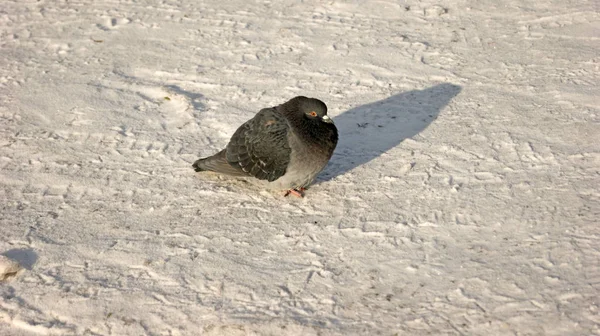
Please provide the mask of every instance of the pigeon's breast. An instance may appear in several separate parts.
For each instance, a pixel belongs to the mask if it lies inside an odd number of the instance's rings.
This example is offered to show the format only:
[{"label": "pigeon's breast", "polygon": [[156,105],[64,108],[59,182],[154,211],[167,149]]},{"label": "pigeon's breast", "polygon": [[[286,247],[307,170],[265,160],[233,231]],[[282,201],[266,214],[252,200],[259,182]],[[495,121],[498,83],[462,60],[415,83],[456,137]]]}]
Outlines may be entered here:
[{"label": "pigeon's breast", "polygon": [[288,138],[290,144],[291,152],[290,162],[286,170],[286,173],[278,179],[266,185],[272,189],[286,190],[305,187],[312,183],[316,176],[323,170],[330,158],[333,150],[329,149],[314,142],[308,142],[300,138],[293,133],[289,133]]}]

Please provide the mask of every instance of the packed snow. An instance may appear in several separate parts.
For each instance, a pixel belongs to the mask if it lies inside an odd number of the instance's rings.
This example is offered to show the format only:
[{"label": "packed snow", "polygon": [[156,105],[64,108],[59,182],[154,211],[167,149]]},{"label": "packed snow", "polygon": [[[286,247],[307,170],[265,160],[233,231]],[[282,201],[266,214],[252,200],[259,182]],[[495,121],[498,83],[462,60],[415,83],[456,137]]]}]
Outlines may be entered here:
[{"label": "packed snow", "polygon": [[[0,282],[0,335],[600,335],[600,14],[597,0],[494,1],[490,0],[322,1],[166,0],[162,1],[6,0],[0,3],[0,262],[18,268]],[[231,178],[193,172],[191,162],[221,150],[237,127],[262,108],[278,105],[299,94],[324,100],[340,132],[340,142],[329,164],[303,199],[288,197]]]}]

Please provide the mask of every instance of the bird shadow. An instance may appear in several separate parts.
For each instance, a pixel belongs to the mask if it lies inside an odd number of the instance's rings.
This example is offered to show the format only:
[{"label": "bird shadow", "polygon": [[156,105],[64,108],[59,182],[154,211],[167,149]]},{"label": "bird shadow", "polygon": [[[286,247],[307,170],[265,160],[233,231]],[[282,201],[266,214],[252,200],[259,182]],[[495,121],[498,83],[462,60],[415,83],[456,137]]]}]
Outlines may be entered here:
[{"label": "bird shadow", "polygon": [[333,118],[339,132],[339,141],[336,149],[329,164],[318,179],[317,183],[331,180],[373,160],[400,144],[403,140],[413,137],[425,129],[437,118],[444,107],[456,96],[460,93],[462,87],[449,83],[444,83],[422,90],[414,90],[397,94],[385,99],[353,108]]},{"label": "bird shadow", "polygon": [[183,89],[179,86],[175,85],[166,85],[165,87],[170,91],[188,98],[193,107],[194,111],[202,111],[206,108],[202,101],[205,97],[201,94],[196,93]]},{"label": "bird shadow", "polygon": [[17,262],[24,268],[30,271],[38,260],[38,255],[34,250],[26,248],[18,248],[16,249],[12,249],[2,253],[1,254]]}]

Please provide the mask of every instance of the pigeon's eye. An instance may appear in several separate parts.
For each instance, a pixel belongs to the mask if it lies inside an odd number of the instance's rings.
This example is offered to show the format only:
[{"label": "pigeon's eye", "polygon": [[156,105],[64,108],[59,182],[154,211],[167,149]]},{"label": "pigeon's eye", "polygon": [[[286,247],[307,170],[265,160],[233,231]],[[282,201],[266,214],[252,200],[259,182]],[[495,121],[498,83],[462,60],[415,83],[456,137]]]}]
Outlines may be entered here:
[{"label": "pigeon's eye", "polygon": [[317,113],[315,111],[311,111],[309,114],[310,116],[315,117],[317,116]]}]

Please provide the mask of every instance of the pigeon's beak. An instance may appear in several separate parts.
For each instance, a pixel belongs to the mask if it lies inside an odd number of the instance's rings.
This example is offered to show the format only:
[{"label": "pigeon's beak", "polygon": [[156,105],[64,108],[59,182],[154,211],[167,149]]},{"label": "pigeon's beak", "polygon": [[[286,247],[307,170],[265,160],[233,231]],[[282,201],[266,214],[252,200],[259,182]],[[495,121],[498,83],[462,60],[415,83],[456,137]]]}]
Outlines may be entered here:
[{"label": "pigeon's beak", "polygon": [[322,121],[326,122],[327,123],[333,123],[333,120],[328,116],[326,115],[322,117]]}]

